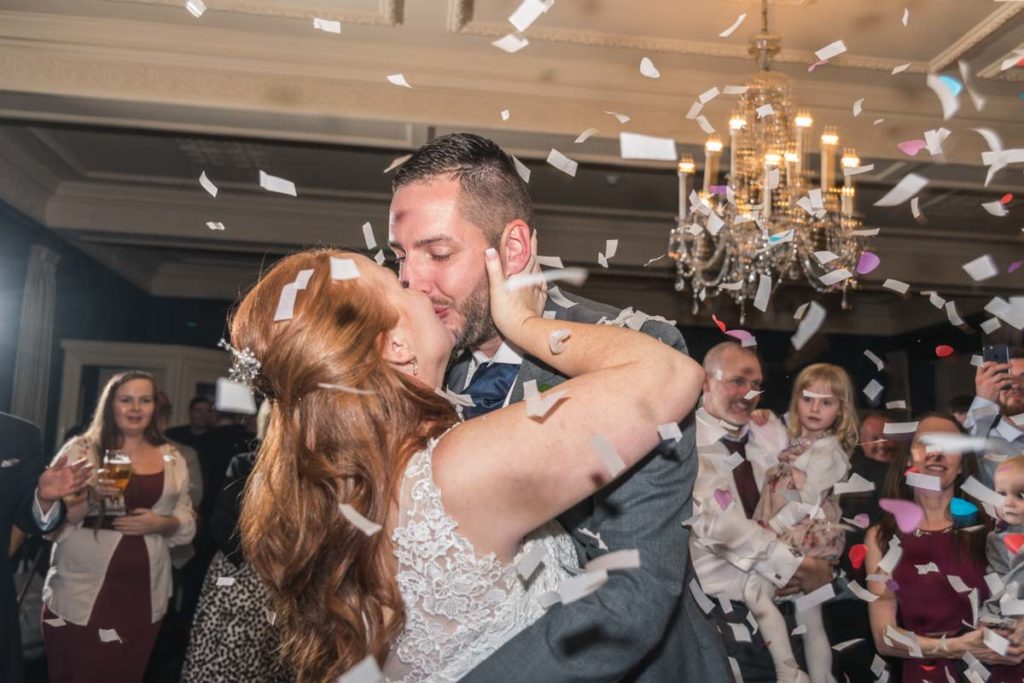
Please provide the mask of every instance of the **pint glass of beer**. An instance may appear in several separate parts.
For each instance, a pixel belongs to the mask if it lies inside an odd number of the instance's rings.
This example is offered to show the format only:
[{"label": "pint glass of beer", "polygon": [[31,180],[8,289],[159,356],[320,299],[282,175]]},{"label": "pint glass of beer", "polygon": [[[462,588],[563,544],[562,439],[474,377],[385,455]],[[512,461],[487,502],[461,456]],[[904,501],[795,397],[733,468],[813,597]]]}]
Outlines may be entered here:
[{"label": "pint glass of beer", "polygon": [[106,450],[103,461],[102,477],[111,480],[120,492],[117,496],[111,498],[109,512],[116,514],[125,514],[123,494],[128,485],[132,473],[130,456],[126,453],[114,450]]}]

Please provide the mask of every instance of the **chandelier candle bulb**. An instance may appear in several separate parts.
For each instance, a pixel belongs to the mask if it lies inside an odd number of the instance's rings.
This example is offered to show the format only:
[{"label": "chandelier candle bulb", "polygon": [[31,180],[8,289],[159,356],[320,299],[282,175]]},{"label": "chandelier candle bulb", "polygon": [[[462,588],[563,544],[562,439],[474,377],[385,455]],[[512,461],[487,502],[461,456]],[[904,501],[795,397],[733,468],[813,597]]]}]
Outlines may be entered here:
[{"label": "chandelier candle bulb", "polygon": [[722,142],[716,137],[712,137],[707,140],[705,147],[706,158],[703,182],[703,193],[710,197],[713,180],[717,177],[718,165],[718,159],[723,147]]},{"label": "chandelier candle bulb", "polygon": [[678,186],[679,224],[685,222],[688,216],[688,198],[692,189],[691,185],[693,176],[695,169],[695,165],[691,157],[686,156],[681,158],[677,168],[678,177],[679,181]]},{"label": "chandelier candle bulb", "polygon": [[795,118],[796,129],[797,161],[797,167],[796,171],[798,176],[802,173],[804,156],[804,146],[803,142],[804,130],[810,128],[813,124],[813,120],[809,113],[805,111],[800,111]]},{"label": "chandelier candle bulb", "polygon": [[835,153],[839,140],[835,129],[831,127],[826,127],[821,137],[821,176],[820,180],[822,193],[826,194],[831,187],[834,181],[834,175]]},{"label": "chandelier candle bulb", "polygon": [[735,114],[729,121],[730,137],[730,159],[729,184],[734,187],[736,186],[737,174],[737,159],[738,135],[739,131],[745,127],[745,122],[743,118]]}]

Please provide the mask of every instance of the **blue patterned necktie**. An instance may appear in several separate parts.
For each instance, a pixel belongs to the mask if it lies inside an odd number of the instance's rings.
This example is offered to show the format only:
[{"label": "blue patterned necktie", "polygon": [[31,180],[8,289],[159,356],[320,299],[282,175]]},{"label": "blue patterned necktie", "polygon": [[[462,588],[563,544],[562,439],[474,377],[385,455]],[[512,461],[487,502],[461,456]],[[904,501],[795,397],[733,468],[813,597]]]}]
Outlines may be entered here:
[{"label": "blue patterned necktie", "polygon": [[490,412],[503,406],[505,399],[519,372],[521,366],[517,364],[496,362],[483,365],[478,368],[465,392],[470,396],[474,403],[474,407],[463,407],[463,416],[468,419]]}]

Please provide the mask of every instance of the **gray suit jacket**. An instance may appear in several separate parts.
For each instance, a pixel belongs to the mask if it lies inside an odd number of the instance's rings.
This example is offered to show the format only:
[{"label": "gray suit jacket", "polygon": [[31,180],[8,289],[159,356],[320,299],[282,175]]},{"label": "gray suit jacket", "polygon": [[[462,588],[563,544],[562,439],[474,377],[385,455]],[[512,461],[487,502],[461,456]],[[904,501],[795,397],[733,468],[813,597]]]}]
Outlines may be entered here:
[{"label": "gray suit jacket", "polygon": [[[665,442],[620,479],[558,518],[572,536],[582,565],[605,552],[581,528],[599,534],[610,550],[639,549],[642,567],[634,570],[610,572],[608,582],[592,595],[566,606],[555,605],[532,626],[520,633],[462,679],[462,683],[520,682],[525,683],[614,681],[715,683],[732,680],[722,640],[712,621],[698,608],[687,585],[694,574],[689,555],[689,532],[680,523],[691,516],[691,493],[698,469],[692,415],[680,425],[684,437],[676,444]],[[577,305],[567,310],[548,301],[547,310],[554,310],[558,319],[595,324],[603,316],[614,320],[619,310],[566,293]],[[512,401],[523,400],[522,383],[536,379],[539,388],[561,384],[566,378],[527,356],[513,388]],[[663,322],[648,321],[641,330],[686,353],[685,342],[677,329]],[[468,353],[448,371],[448,388],[462,394],[469,363]]]}]

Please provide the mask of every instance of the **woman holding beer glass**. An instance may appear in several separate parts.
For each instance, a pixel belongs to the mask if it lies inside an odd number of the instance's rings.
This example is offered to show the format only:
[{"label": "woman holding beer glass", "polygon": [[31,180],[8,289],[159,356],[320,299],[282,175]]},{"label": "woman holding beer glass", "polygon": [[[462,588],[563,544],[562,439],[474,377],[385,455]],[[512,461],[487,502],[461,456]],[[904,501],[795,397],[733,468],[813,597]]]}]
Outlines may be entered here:
[{"label": "woman holding beer glass", "polygon": [[67,454],[72,462],[87,457],[99,471],[85,494],[64,500],[68,511],[64,525],[53,534],[53,558],[44,589],[43,631],[51,683],[75,683],[93,681],[136,683],[142,679],[172,591],[169,547],[190,542],[196,530],[188,489],[189,479],[186,461],[163,437],[154,416],[156,384],[150,374],[131,370],[117,375],[105,385],[88,431],[65,444],[58,455]]}]

